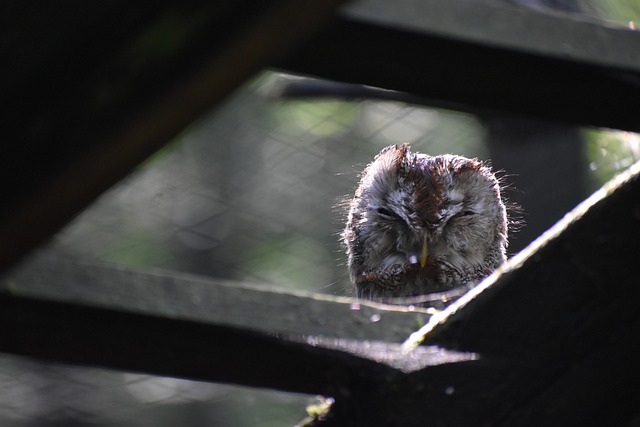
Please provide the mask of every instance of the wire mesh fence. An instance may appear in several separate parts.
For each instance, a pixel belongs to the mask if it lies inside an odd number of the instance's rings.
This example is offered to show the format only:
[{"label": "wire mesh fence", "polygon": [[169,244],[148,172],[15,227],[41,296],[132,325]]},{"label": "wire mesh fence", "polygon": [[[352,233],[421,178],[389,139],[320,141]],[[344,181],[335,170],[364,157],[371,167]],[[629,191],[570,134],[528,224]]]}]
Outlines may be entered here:
[{"label": "wire mesh fence", "polygon": [[189,425],[194,427],[229,426],[274,426],[293,425],[305,416],[305,406],[313,400],[308,396],[260,390],[255,390],[233,386],[109,371],[99,369],[72,367],[42,363],[13,357],[0,357],[0,425],[5,427],[42,426],[104,426],[139,427]]},{"label": "wire mesh fence", "polygon": [[267,73],[257,79],[220,109],[193,126],[173,144],[150,160],[135,173],[102,197],[54,239],[53,250],[100,261],[177,270],[234,280],[255,282],[341,294],[348,288],[338,235],[344,215],[340,202],[355,190],[358,171],[385,145],[410,141],[418,151],[449,152],[484,157],[481,126],[471,116],[393,103],[322,100],[288,100],[271,96],[273,88],[291,78]]},{"label": "wire mesh fence", "polygon": [[[414,150],[431,154],[452,153],[485,159],[491,156],[485,140],[487,132],[481,121],[472,115],[394,102],[357,99],[290,99],[277,96],[280,86],[305,80],[297,77],[267,71],[241,89],[222,106],[204,117],[103,196],[51,240],[44,250],[92,261],[179,271],[236,281],[336,294],[351,294],[339,236],[345,214],[344,201],[354,191],[360,170],[386,145],[410,141]],[[0,422],[3,426],[72,425],[137,426],[210,425],[291,425],[303,417],[307,397],[156,377],[46,364],[8,356],[0,358]],[[638,139],[633,135],[591,130],[586,140],[591,170],[600,181],[637,158]]]}]

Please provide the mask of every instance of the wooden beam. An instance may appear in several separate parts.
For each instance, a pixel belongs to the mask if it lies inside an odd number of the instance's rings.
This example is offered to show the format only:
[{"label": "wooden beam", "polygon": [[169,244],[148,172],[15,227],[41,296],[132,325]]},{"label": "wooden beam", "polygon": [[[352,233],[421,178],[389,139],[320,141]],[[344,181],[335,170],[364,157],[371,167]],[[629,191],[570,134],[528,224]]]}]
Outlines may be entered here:
[{"label": "wooden beam", "polygon": [[[497,426],[574,425],[625,425],[638,416],[637,401],[640,395],[634,386],[640,379],[640,369],[636,358],[640,332],[640,289],[638,285],[640,246],[640,162],[609,183],[579,206],[529,247],[508,262],[503,269],[429,321],[419,334],[426,334],[426,344],[478,353],[485,363],[503,366],[504,379],[495,378],[491,384],[491,397],[474,409],[473,417],[485,418]],[[483,392],[472,382],[465,382],[469,394],[458,394],[459,399],[466,400]]]},{"label": "wooden beam", "polygon": [[350,298],[280,289],[264,286],[243,284],[169,271],[100,265],[45,254],[26,262],[2,280],[0,289],[7,295],[66,303],[73,303],[162,317],[207,322],[229,327],[247,329],[257,333],[281,335],[287,337],[312,336],[393,342],[400,343],[419,325],[428,319],[431,311],[427,309],[393,306],[357,301]]},{"label": "wooden beam", "polygon": [[417,357],[405,358],[399,346],[403,339],[430,316],[430,310],[369,304],[339,297],[287,292],[173,273],[141,271],[118,267],[100,266],[46,256],[28,262],[0,280],[0,351],[69,363],[145,372],[172,376],[275,388],[296,392],[333,394],[339,389],[349,390],[356,378],[389,378],[437,364],[473,360],[473,355],[457,354],[433,348],[423,348]]},{"label": "wooden beam", "polygon": [[[427,333],[428,341],[437,341],[450,347],[468,348],[487,354],[527,358],[556,358],[561,355],[571,359],[593,349],[592,342],[584,337],[596,334],[593,339],[609,337],[640,315],[636,304],[640,294],[637,278],[640,266],[634,261],[640,252],[640,162],[624,171],[583,202],[523,251],[511,259],[493,275],[470,293],[454,303],[432,320],[433,330]],[[533,345],[537,342],[545,342],[544,346]],[[510,346],[502,346],[500,342],[509,342]],[[441,320],[446,327],[437,327]],[[535,317],[535,324],[528,324]]]},{"label": "wooden beam", "polygon": [[289,71],[348,83],[361,84],[404,92],[423,99],[423,103],[478,112],[495,112],[552,120],[581,125],[607,127],[638,131],[640,108],[635,100],[640,96],[640,61],[635,53],[640,51],[640,33],[567,16],[542,13],[531,9],[495,6],[490,3],[462,0],[388,3],[376,0],[356,4],[343,12],[339,21],[275,66]]},{"label": "wooden beam", "polygon": [[376,24],[382,27],[400,28],[450,39],[469,42],[482,46],[492,46],[504,49],[620,69],[640,71],[640,61],[636,55],[640,42],[640,34],[622,25],[616,25],[578,13],[564,13],[560,10],[536,8],[513,2],[498,2],[491,0],[456,0],[445,2],[434,0],[401,0],[391,3],[381,0],[368,0],[348,4],[341,10],[344,17]]}]

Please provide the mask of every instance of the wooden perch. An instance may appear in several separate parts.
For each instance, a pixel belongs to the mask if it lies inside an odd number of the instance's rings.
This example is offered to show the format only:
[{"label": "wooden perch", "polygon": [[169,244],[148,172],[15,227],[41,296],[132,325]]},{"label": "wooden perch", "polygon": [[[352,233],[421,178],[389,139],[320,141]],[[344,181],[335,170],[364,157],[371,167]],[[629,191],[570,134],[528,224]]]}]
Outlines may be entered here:
[{"label": "wooden perch", "polygon": [[[430,365],[465,359],[461,356],[434,349],[424,350],[418,358],[411,356],[404,363],[400,345],[404,338],[430,317],[428,310],[370,304],[339,297],[286,292],[265,288],[244,286],[176,273],[140,271],[119,267],[99,266],[47,256],[26,263],[2,280],[0,296],[0,351],[9,352],[67,362],[147,372],[166,375],[282,388],[286,390],[313,393],[328,392],[327,386],[333,382],[327,375],[334,370],[359,372],[365,365],[376,371],[411,371]],[[394,348],[379,343],[394,343]]]}]

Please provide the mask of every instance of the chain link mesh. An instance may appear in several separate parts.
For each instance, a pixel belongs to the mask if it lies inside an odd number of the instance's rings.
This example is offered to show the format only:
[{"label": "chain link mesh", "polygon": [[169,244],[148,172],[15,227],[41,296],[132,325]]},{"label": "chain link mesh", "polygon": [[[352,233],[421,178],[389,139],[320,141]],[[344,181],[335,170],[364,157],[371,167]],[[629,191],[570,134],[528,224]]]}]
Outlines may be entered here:
[{"label": "chain link mesh", "polygon": [[[347,295],[351,293],[339,237],[345,215],[344,201],[355,188],[359,171],[386,145],[411,141],[414,150],[434,154],[446,152],[486,159],[485,128],[471,115],[392,102],[365,100],[285,98],[277,96],[279,86],[305,81],[297,77],[267,72],[245,86],[224,104],[198,122],[99,199],[53,238],[45,250],[93,261],[186,272],[237,281]],[[0,426],[195,426],[292,425],[303,417],[307,397],[198,382],[49,364],[4,355],[0,360]],[[596,152],[609,142],[594,136],[592,145]],[[602,156],[593,162],[593,170],[601,170]]]}]

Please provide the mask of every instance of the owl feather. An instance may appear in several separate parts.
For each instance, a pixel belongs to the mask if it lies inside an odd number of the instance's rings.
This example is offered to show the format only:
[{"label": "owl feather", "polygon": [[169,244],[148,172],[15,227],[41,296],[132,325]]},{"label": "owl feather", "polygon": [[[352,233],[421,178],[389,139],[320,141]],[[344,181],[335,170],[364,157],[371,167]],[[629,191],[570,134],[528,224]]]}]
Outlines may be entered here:
[{"label": "owl feather", "polygon": [[506,209],[501,197],[500,183],[489,167],[479,160],[453,155],[432,156],[411,152],[408,144],[385,147],[362,172],[359,184],[351,201],[346,226],[341,236],[346,249],[350,277],[360,298],[383,300],[401,297],[411,297],[473,285],[486,277],[505,261],[508,229]]}]

